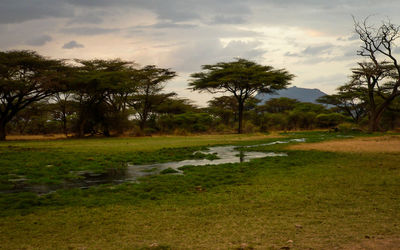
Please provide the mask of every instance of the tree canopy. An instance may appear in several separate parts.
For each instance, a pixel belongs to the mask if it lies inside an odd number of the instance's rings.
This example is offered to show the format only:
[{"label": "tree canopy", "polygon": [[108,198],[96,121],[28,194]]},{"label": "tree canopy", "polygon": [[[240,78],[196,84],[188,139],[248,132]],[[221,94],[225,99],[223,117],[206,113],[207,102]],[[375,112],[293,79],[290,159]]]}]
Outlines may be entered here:
[{"label": "tree canopy", "polygon": [[58,91],[63,81],[63,75],[59,73],[65,66],[62,60],[48,59],[32,51],[16,51],[0,52],[0,140],[5,140],[6,134],[6,126],[17,113],[31,104],[45,98]]},{"label": "tree canopy", "polygon": [[245,59],[238,59],[231,62],[221,62],[211,65],[202,65],[202,72],[195,73],[191,75],[192,79],[189,84],[192,90],[205,91],[212,93],[223,93],[230,92],[237,99],[238,105],[238,121],[239,119],[238,133],[242,133],[243,123],[243,114],[244,104],[246,100],[257,92],[264,93],[270,93],[276,90],[282,89],[287,87],[294,76],[283,69],[276,70],[271,66],[264,66]]}]

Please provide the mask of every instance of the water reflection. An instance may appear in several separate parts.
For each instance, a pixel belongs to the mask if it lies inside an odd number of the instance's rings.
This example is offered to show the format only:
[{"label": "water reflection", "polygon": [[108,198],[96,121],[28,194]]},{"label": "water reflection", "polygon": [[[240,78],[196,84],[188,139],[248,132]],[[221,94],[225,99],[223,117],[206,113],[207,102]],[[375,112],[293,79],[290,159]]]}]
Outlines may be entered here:
[{"label": "water reflection", "polygon": [[[75,173],[82,177],[78,180],[66,182],[58,185],[34,185],[25,183],[19,183],[11,190],[7,190],[2,192],[15,192],[28,191],[43,194],[51,192],[59,189],[74,188],[85,188],[102,184],[117,184],[127,182],[133,182],[142,177],[159,174],[166,170],[170,173],[179,174],[184,174],[180,167],[191,165],[195,166],[216,165],[230,163],[238,163],[247,162],[253,159],[269,157],[278,157],[287,156],[286,153],[263,152],[247,151],[242,151],[238,146],[214,146],[205,151],[199,151],[194,153],[210,154],[214,155],[218,159],[197,159],[163,163],[139,165],[128,164],[125,169],[111,169],[105,173],[98,173],[84,172]],[[241,147],[243,148],[251,148],[291,142],[304,142],[306,139],[291,139],[293,140],[281,141],[276,141],[268,143],[246,146]]]}]

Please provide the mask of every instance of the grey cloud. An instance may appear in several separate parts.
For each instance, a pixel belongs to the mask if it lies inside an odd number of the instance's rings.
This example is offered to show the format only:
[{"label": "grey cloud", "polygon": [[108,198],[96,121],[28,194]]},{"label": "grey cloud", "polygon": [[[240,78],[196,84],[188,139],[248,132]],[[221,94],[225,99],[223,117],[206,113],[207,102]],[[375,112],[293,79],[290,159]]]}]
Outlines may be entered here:
[{"label": "grey cloud", "polygon": [[120,29],[105,28],[97,27],[73,27],[69,28],[65,28],[61,30],[61,32],[66,33],[80,35],[97,35],[113,33],[120,31]]},{"label": "grey cloud", "polygon": [[139,35],[143,38],[151,39],[152,41],[161,42],[172,40],[179,42],[190,40],[198,39],[202,39],[206,37],[210,39],[225,38],[240,38],[242,37],[255,39],[263,36],[263,33],[244,29],[239,29],[235,27],[206,26],[202,25],[196,26],[195,25],[191,28],[184,26],[184,28],[176,28],[179,27],[174,25],[174,28],[156,29],[150,27],[152,26],[137,26],[126,29],[124,31],[125,36],[130,37],[135,37]]},{"label": "grey cloud", "polygon": [[48,35],[44,35],[36,37],[35,37],[31,39],[26,42],[27,45],[36,46],[42,46],[48,42],[52,41],[52,37],[51,37]]},{"label": "grey cloud", "polygon": [[168,20],[174,22],[196,20],[201,20],[204,15],[211,14],[224,13],[241,15],[251,13],[251,2],[257,3],[257,1],[250,1],[250,3],[244,3],[239,0],[232,0],[228,2],[222,1],[205,0],[201,1],[193,0],[180,1],[172,0],[157,0],[153,1],[143,0],[117,0],[113,1],[101,0],[96,1],[86,0],[68,0],[69,3],[75,6],[94,7],[110,8],[111,7],[122,7],[127,9],[134,8],[140,8],[154,12],[160,20]]},{"label": "grey cloud", "polygon": [[211,39],[209,40],[203,40],[192,42],[180,47],[172,52],[168,57],[169,63],[173,68],[182,72],[192,72],[200,69],[200,65],[215,63],[219,61],[223,61],[232,60],[236,57],[244,58],[254,60],[261,58],[267,51],[258,47],[262,43],[255,41],[250,42],[236,41],[232,41],[224,47],[218,39]]},{"label": "grey cloud", "polygon": [[189,29],[198,27],[198,25],[192,24],[183,23],[179,23],[168,21],[162,21],[164,22],[159,22],[155,24],[151,25],[144,25],[136,26],[129,29],[135,31],[138,29],[154,29],[152,28],[159,29]]},{"label": "grey cloud", "polygon": [[305,64],[316,64],[324,62],[334,62],[347,61],[357,59],[357,52],[358,46],[355,42],[345,46],[331,45],[333,44],[317,45],[309,46],[302,51],[297,53],[295,52],[286,52],[283,56],[295,58],[299,58],[298,63]]},{"label": "grey cloud", "polygon": [[70,17],[74,15],[74,11],[72,7],[67,5],[63,1],[59,0],[31,0],[27,1],[17,0],[2,0],[0,3],[0,23],[6,24],[13,23],[18,23],[26,21],[47,18],[52,17],[59,18]]},{"label": "grey cloud", "polygon": [[289,57],[308,57],[312,56],[317,58],[322,56],[323,55],[330,54],[331,51],[335,46],[331,44],[322,44],[318,45],[312,45],[308,46],[303,50],[300,52],[286,52],[284,55],[284,56]]},{"label": "grey cloud", "polygon": [[335,46],[331,44],[324,44],[322,45],[317,45],[309,46],[301,52],[306,55],[314,55],[328,53],[330,52],[330,48],[331,49]]},{"label": "grey cloud", "polygon": [[212,22],[214,24],[243,24],[247,22],[242,16],[230,16],[222,15],[218,15],[216,16],[215,16]]},{"label": "grey cloud", "polygon": [[86,11],[82,13],[78,15],[77,15],[70,20],[68,24],[80,24],[84,23],[93,24],[98,24],[103,23],[104,19],[104,16],[108,13],[104,11],[92,11],[94,12],[88,11]]},{"label": "grey cloud", "polygon": [[286,52],[284,55],[284,56],[291,57],[301,57],[303,56],[297,53],[290,52]]},{"label": "grey cloud", "polygon": [[84,45],[80,44],[75,41],[71,41],[69,42],[64,44],[62,48],[65,49],[83,48],[84,48]]},{"label": "grey cloud", "polygon": [[341,37],[337,38],[338,41],[354,41],[359,39],[359,35],[355,33],[349,36]]}]

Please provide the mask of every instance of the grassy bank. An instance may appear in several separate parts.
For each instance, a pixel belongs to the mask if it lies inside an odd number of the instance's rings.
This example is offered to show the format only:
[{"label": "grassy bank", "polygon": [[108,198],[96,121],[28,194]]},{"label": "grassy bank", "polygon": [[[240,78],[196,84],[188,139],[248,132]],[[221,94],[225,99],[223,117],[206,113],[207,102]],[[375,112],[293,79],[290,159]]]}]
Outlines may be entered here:
[{"label": "grassy bank", "polygon": [[[247,163],[196,167],[190,166],[184,167],[185,175],[159,175],[143,179],[140,184],[126,183],[118,186],[106,185],[84,189],[61,190],[41,197],[31,193],[1,194],[1,205],[0,240],[4,249],[22,248],[33,249],[138,249],[143,248],[176,249],[228,249],[243,248],[278,249],[285,246],[294,249],[326,249],[350,245],[367,239],[392,238],[400,235],[400,180],[399,153],[332,152],[287,150],[285,143],[254,148],[250,150],[288,152],[288,157],[258,159]],[[74,177],[62,175],[77,170],[102,171],[110,166],[114,167],[128,161],[142,163],[187,159],[201,146],[233,143],[243,145],[262,143],[277,140],[263,136],[231,136],[138,138],[17,142],[0,143],[3,188],[7,188],[9,174],[30,175],[31,181],[40,183]],[[337,134],[309,133],[286,134],[288,138],[307,138],[309,142],[337,138]],[[24,160],[29,159],[37,164],[25,166]]]}]

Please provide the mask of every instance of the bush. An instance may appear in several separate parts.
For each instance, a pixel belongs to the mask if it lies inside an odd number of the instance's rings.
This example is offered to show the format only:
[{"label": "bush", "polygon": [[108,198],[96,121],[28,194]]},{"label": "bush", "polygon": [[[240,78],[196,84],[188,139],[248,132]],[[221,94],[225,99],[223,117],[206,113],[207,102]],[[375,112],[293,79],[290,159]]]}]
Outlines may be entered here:
[{"label": "bush", "polygon": [[182,113],[184,114],[169,115],[161,116],[158,120],[158,126],[162,132],[169,132],[177,130],[183,130],[189,133],[203,132],[207,131],[211,129],[213,125],[213,120],[210,114],[204,113]]},{"label": "bush", "polygon": [[341,114],[337,113],[331,113],[327,114],[320,114],[316,116],[316,121],[319,127],[327,128],[330,127],[336,126],[346,120],[346,117]]},{"label": "bush", "polygon": [[347,133],[350,132],[359,132],[363,131],[358,127],[358,125],[352,123],[344,122],[346,123],[342,123],[337,126],[338,130],[341,132]]}]

